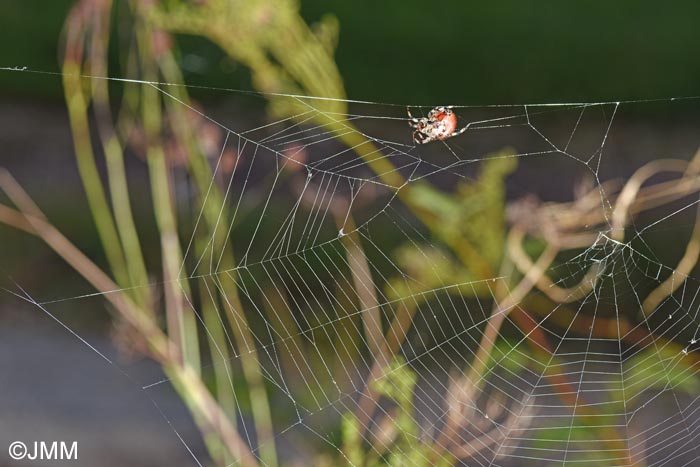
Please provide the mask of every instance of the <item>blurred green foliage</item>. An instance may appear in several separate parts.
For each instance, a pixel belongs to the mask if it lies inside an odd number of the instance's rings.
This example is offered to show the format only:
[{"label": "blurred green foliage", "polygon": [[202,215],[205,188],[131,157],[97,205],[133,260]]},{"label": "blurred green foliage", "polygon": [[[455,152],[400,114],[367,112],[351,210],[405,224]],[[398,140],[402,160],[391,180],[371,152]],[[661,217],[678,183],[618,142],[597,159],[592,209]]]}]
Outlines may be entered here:
[{"label": "blurred green foliage", "polygon": [[635,408],[641,405],[640,396],[647,391],[671,391],[692,395],[700,393],[700,378],[695,367],[696,363],[693,359],[684,358],[685,354],[683,350],[679,352],[676,345],[670,344],[663,345],[659,344],[635,355],[624,363],[623,368],[625,376],[624,387],[616,386],[612,388],[611,398],[617,400],[627,400],[627,405]]},{"label": "blurred green foliage", "polygon": [[398,356],[393,358],[383,377],[374,381],[373,385],[379,394],[396,405],[395,413],[389,417],[391,427],[384,427],[382,433],[388,432],[396,434],[386,446],[386,452],[382,454],[377,450],[366,452],[362,447],[362,437],[360,427],[353,415],[349,413],[345,414],[342,421],[343,452],[349,465],[373,467],[385,466],[407,466],[426,467],[430,466],[445,467],[453,465],[454,461],[448,454],[444,454],[434,461],[431,455],[434,450],[429,438],[425,439],[421,438],[421,428],[414,416],[414,408],[413,396],[418,377],[402,357]]},{"label": "blurred green foliage", "polygon": [[[694,25],[700,13],[700,3],[686,0],[661,5],[650,0],[609,2],[521,2],[514,0],[491,2],[448,0],[432,4],[420,1],[388,1],[302,0],[302,13],[308,22],[317,22],[326,12],[336,15],[341,25],[337,61],[350,97],[388,102],[433,104],[439,102],[478,103],[626,99],[696,95],[700,74],[700,61],[695,60],[690,47],[700,42],[700,30]],[[61,26],[71,0],[30,1],[5,1],[0,24],[2,66],[27,66],[34,69],[57,71],[57,41]],[[186,81],[217,86],[250,88],[247,72],[225,58],[219,50],[202,40],[184,39],[183,63],[188,71]],[[5,95],[15,93],[58,96],[61,88],[52,80],[27,80],[27,76],[14,73],[0,73],[0,87]]]},{"label": "blurred green foliage", "polygon": [[[441,245],[448,245],[458,258],[454,258],[441,247],[431,244],[417,244],[413,241],[407,242],[400,248],[395,256],[397,263],[414,278],[421,288],[417,289],[415,284],[410,287],[402,280],[394,281],[386,292],[396,298],[408,297],[450,284],[464,284],[454,290],[467,296],[491,294],[488,284],[479,281],[494,277],[502,259],[506,232],[505,217],[505,179],[516,169],[518,160],[511,149],[505,149],[497,153],[487,155],[480,166],[477,179],[468,181],[460,181],[451,193],[445,192],[428,183],[414,183],[408,195],[408,201],[413,208],[427,214],[430,229]],[[435,266],[426,268],[427,263]]]}]

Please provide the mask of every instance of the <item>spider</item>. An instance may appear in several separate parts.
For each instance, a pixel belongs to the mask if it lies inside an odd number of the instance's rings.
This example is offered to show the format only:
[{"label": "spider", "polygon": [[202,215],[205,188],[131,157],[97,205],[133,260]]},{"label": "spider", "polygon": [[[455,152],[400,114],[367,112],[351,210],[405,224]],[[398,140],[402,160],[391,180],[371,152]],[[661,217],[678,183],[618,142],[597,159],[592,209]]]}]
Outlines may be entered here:
[{"label": "spider", "polygon": [[442,140],[456,136],[465,132],[470,127],[468,125],[461,129],[457,130],[457,118],[452,110],[452,106],[439,106],[430,110],[427,117],[421,118],[414,118],[407,107],[407,111],[409,119],[408,124],[414,129],[413,136],[413,141],[417,144],[425,144],[437,140]]}]

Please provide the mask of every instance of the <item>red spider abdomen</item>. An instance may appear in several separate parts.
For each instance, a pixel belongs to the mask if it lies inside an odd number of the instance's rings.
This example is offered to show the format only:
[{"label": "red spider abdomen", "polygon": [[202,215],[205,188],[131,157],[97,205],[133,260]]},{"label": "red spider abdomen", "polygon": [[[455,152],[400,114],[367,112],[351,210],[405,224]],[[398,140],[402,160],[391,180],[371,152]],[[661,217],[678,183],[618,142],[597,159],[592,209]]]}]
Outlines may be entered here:
[{"label": "red spider abdomen", "polygon": [[453,113],[448,114],[450,115],[445,115],[441,122],[444,128],[444,132],[441,136],[444,138],[451,136],[455,131],[457,127],[457,116]]}]

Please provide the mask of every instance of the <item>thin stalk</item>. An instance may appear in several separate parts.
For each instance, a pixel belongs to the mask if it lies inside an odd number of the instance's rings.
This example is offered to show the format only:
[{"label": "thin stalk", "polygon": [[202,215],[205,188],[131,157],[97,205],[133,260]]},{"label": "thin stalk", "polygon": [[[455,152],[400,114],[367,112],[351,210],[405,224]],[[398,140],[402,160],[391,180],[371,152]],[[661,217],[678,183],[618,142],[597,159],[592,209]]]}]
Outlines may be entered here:
[{"label": "thin stalk", "polygon": [[0,221],[21,229],[40,238],[93,286],[112,304],[118,313],[146,339],[150,355],[162,365],[164,370],[192,413],[200,429],[206,438],[208,433],[215,433],[227,447],[230,453],[239,453],[239,462],[244,467],[258,467],[258,462],[235,428],[203,384],[197,372],[183,361],[179,354],[179,349],[158,327],[155,323],[121,288],[53,226],[47,222],[44,215],[6,171],[0,171],[0,186],[21,211],[15,210],[0,204]]},{"label": "thin stalk", "polygon": [[284,291],[272,285],[264,290],[262,296],[262,306],[267,316],[267,320],[279,340],[278,346],[285,346],[278,352],[283,367],[287,376],[294,384],[289,385],[294,394],[298,388],[300,393],[294,395],[298,397],[309,396],[315,391],[307,382],[313,380],[312,369],[307,355],[304,354],[304,349],[298,324],[293,315]]},{"label": "thin stalk", "polygon": [[[231,329],[240,348],[240,359],[244,377],[247,383],[251,402],[251,410],[254,420],[259,443],[260,458],[264,464],[273,467],[278,463],[269,397],[262,376],[262,369],[256,347],[255,339],[246,319],[245,312],[239,297],[237,285],[232,275],[231,280],[217,281],[220,295],[227,308],[227,316]],[[196,139],[187,123],[183,114],[183,106],[172,99],[168,99],[169,112],[178,135],[190,154],[189,167],[200,193],[204,218],[211,231],[212,243],[210,247],[215,251],[221,251],[220,271],[232,271],[235,267],[235,261],[227,237],[228,217],[223,198],[215,186],[209,187],[213,176],[207,160],[197,146]],[[171,54],[166,52],[160,58],[159,63],[162,72],[168,82],[181,82],[182,78]],[[187,98],[180,87],[173,91],[182,102],[186,102]]]},{"label": "thin stalk", "polygon": [[[138,235],[132,213],[127,179],[124,165],[123,150],[114,128],[109,101],[109,93],[106,80],[94,77],[91,81],[92,87],[92,94],[98,129],[106,159],[110,194],[113,205],[116,225],[124,251],[126,266],[134,293],[134,297],[141,305],[147,305],[151,300],[149,287],[142,287],[148,283],[148,277]],[[110,29],[109,24],[112,6],[110,0],[100,5],[100,11],[95,15],[99,18],[93,22],[93,32],[90,43],[90,64],[92,76],[108,76],[106,60]]]},{"label": "thin stalk", "polygon": [[[207,332],[207,337],[214,375],[215,398],[223,411],[235,425],[237,404],[233,386],[233,369],[231,363],[231,357],[219,311],[216,304],[212,303],[215,298],[208,300],[204,295],[207,285],[205,279],[199,280],[202,297],[200,304],[201,312]],[[218,446],[215,446],[209,449],[217,464],[230,465],[232,461],[231,457],[236,458],[241,454],[237,452],[230,453]]]},{"label": "thin stalk", "polygon": [[[216,288],[209,286],[206,275],[198,279],[199,289],[199,307],[203,318],[214,375],[215,398],[232,423],[236,424],[237,414],[237,400],[234,385],[234,370],[232,364],[231,350],[233,345],[225,329],[218,303],[218,296]],[[239,453],[227,453],[215,448],[212,456],[220,458],[222,465],[229,465],[231,461],[230,456],[238,457]],[[200,236],[196,241],[197,251],[201,254],[207,239]]]},{"label": "thin stalk", "polygon": [[235,337],[239,345],[241,366],[248,388],[252,414],[254,419],[258,440],[261,461],[266,465],[273,467],[278,465],[274,431],[269,396],[265,386],[255,338],[248,324],[243,307],[238,294],[238,287],[232,275],[228,272],[222,280],[217,279],[221,296],[225,303],[228,311],[226,314]]},{"label": "thin stalk", "polygon": [[97,168],[93,151],[87,115],[87,101],[82,89],[79,64],[70,60],[67,56],[63,66],[63,78],[66,101],[76,156],[76,160],[90,210],[111,271],[120,287],[125,288],[131,285],[124,255],[109,204],[107,200]]},{"label": "thin stalk", "polygon": [[334,215],[338,229],[347,228],[348,232],[340,237],[346,251],[348,263],[360,308],[365,311],[361,314],[367,345],[373,357],[378,358],[384,342],[384,337],[382,329],[379,303],[374,283],[366,256],[362,248],[360,237],[356,231],[354,221],[349,214],[345,220],[334,211]]},{"label": "thin stalk", "polygon": [[[145,83],[142,87],[141,113],[147,140],[147,157],[155,215],[160,234],[168,332],[182,349],[182,356],[187,363],[199,373],[201,366],[197,322],[194,313],[185,312],[184,305],[185,297],[189,295],[189,285],[187,281],[180,278],[180,266],[183,260],[179,242],[175,212],[171,191],[171,175],[167,165],[161,139],[162,119],[160,93],[151,85]],[[151,32],[142,23],[137,28],[137,41],[141,55],[141,61],[147,81],[155,81],[156,73],[151,58],[153,56],[150,45]]]},{"label": "thin stalk", "polygon": [[[219,292],[228,309],[227,317],[236,340],[241,348],[241,365],[250,395],[251,407],[260,446],[260,458],[265,464],[273,467],[278,464],[272,420],[272,412],[262,376],[262,370],[255,346],[255,340],[247,322],[242,304],[239,297],[235,280],[231,280],[225,286],[220,282]],[[196,139],[183,114],[183,106],[172,99],[167,99],[166,103],[177,135],[188,150],[190,170],[200,192],[204,218],[211,231],[213,240],[210,246],[215,251],[223,251],[220,267],[224,271],[234,269],[236,264],[226,234],[228,223],[223,198],[216,187],[209,188],[212,175],[208,162],[197,146]],[[158,63],[163,74],[168,82],[180,82],[182,78],[171,54],[165,52],[159,59]],[[173,91],[182,102],[188,100],[182,89],[178,88]]]}]

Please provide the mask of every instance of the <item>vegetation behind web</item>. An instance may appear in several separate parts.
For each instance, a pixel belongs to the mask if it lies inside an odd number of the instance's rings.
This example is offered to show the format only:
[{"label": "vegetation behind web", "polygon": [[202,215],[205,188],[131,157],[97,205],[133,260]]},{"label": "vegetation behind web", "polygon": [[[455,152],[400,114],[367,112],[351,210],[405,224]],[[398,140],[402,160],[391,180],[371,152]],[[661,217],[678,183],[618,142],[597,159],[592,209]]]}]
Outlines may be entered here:
[{"label": "vegetation behind web", "polygon": [[[617,261],[631,261],[628,247],[617,250],[634,215],[698,192],[697,161],[659,160],[638,170],[628,181],[606,187],[609,204],[599,202],[597,186],[570,203],[530,205],[525,217],[506,202],[505,183],[519,161],[510,148],[485,156],[476,175],[444,190],[426,180],[410,182],[386,157],[376,157],[378,148],[347,121],[340,123],[332,116],[347,114],[346,89],[333,57],[339,40],[337,18],[328,15],[309,26],[299,14],[296,3],[284,0],[187,2],[172,0],[153,4],[142,2],[119,3],[121,10],[107,2],[79,1],[67,17],[62,56],[63,85],[79,169],[107,266],[101,269],[61,234],[6,171],[0,183],[11,204],[1,206],[0,220],[43,240],[109,300],[117,324],[133,346],[160,363],[200,428],[211,457],[217,464],[276,465],[284,462],[277,449],[276,428],[289,422],[273,409],[272,387],[263,376],[269,372],[255,332],[270,326],[287,333],[304,360],[314,347],[334,349],[354,338],[364,346],[354,358],[369,357],[370,369],[355,410],[347,410],[330,431],[334,433],[331,465],[344,460],[369,465],[450,465],[498,446],[505,431],[526,429],[531,417],[525,399],[516,417],[497,394],[480,395],[487,379],[500,368],[515,374],[529,370],[553,381],[560,401],[576,407],[574,383],[547,370],[557,358],[547,335],[531,323],[552,314],[560,326],[586,330],[587,325],[569,305],[599,291]],[[235,270],[240,255],[226,230],[231,213],[220,185],[209,186],[213,176],[203,138],[186,107],[194,104],[185,87],[168,88],[170,97],[144,82],[122,86],[116,100],[106,81],[81,76],[106,76],[115,68],[116,76],[172,83],[186,83],[182,68],[187,47],[203,47],[203,40],[219,48],[207,55],[225,54],[243,70],[254,88],[267,94],[269,115],[276,119],[297,118],[306,110],[302,104],[279,93],[334,97],[339,100],[317,101],[312,123],[332,131],[335,139],[353,150],[413,217],[429,242],[411,238],[396,247],[391,260],[418,280],[407,285],[398,274],[363,289],[369,278],[367,244],[351,228],[340,240],[354,289],[340,291],[362,311],[356,319],[359,332],[353,335],[350,327],[311,342],[301,338],[306,333],[288,303],[291,298],[268,283],[260,304],[246,299],[250,279]],[[413,399],[418,377],[400,353],[430,292],[447,284],[469,284],[446,291],[486,305],[488,315],[474,359],[449,378],[444,422],[426,434],[415,418]],[[641,384],[660,373],[665,385],[692,393],[697,385],[685,378],[697,362],[675,342],[659,337],[668,353],[639,354],[628,371],[632,384]],[[138,146],[147,164],[158,255],[148,260],[140,228],[131,211],[134,202],[124,161],[130,146]],[[187,263],[183,218],[173,189],[178,173],[186,173],[194,187],[195,212],[202,212],[202,229],[194,232],[192,249],[203,254],[209,246],[221,254],[221,269],[231,273],[210,278],[204,265]],[[698,261],[697,234],[688,243],[671,280],[640,292],[642,320],[679,287]],[[595,421],[615,414],[587,407],[574,412],[577,427],[623,457],[634,457],[614,423],[602,425]],[[583,274],[573,284],[564,284],[554,276],[560,255],[582,249],[593,255],[577,263]],[[421,52],[420,33],[416,45],[390,46],[411,55],[411,68],[431,60],[430,48]],[[577,441],[577,434],[554,427],[535,442],[546,443]],[[407,94],[405,101],[422,98],[406,78],[396,89]],[[677,174],[677,180],[642,186],[661,171]],[[252,420],[254,445],[242,436],[244,416]],[[615,338],[614,328],[591,326],[591,335]],[[509,358],[517,344],[528,349],[531,359]],[[347,225],[342,206],[330,207],[338,225]],[[451,30],[448,20],[432,27],[437,39]],[[319,395],[296,388],[293,397],[303,402]],[[483,415],[498,419],[502,429],[491,431]],[[490,435],[474,446],[468,442],[475,431]],[[377,289],[390,299],[391,307],[379,307]],[[512,333],[525,345],[503,339],[508,322]],[[316,390],[323,393],[344,382],[339,378]],[[479,82],[465,81],[458,88],[479,90]],[[458,77],[463,71],[432,69],[442,75]],[[161,288],[144,288],[155,274]],[[183,262],[192,280],[179,280]],[[643,333],[631,345],[657,338]],[[219,362],[210,373],[202,371],[208,361]],[[353,78],[361,91],[366,72]],[[286,360],[283,372],[296,375],[294,367]],[[174,162],[171,143],[183,157]],[[189,37],[180,48],[174,37]],[[328,360],[346,356],[327,352]],[[424,268],[426,258],[438,267]],[[638,368],[652,358],[646,372]]]}]

